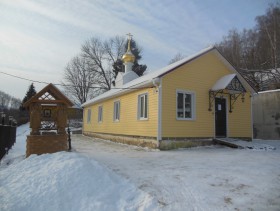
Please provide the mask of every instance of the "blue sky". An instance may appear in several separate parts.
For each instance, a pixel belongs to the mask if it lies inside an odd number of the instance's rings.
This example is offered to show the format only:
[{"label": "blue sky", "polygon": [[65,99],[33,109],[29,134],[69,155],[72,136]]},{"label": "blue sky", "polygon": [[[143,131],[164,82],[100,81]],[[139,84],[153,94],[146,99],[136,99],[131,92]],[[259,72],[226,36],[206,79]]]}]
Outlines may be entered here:
[{"label": "blue sky", "polygon": [[[158,1],[146,0],[125,0],[119,1],[113,0],[12,0],[0,0],[0,71],[5,72],[27,78],[55,83],[60,83],[63,78],[63,71],[67,63],[80,52],[81,45],[92,36],[105,39],[119,35],[124,35],[130,32],[139,45],[143,48],[143,59],[139,62],[147,65],[150,71],[164,67],[175,54],[179,52],[186,56],[190,55],[210,45],[220,41],[227,34],[230,29],[242,30],[244,28],[252,28],[255,24],[255,17],[264,14],[269,4],[280,0],[177,0],[162,0]],[[22,99],[31,83],[0,74],[0,90]],[[38,92],[44,85],[34,83]]]}]

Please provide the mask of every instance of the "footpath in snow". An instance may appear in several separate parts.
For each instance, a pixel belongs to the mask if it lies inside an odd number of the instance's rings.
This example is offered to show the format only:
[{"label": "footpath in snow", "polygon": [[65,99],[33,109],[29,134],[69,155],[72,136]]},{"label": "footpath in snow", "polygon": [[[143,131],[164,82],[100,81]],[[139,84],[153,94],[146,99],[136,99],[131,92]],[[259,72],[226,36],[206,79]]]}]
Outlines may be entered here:
[{"label": "footpath in snow", "polygon": [[89,159],[83,155],[73,152],[62,152],[51,154],[47,154],[39,156],[33,155],[24,160],[26,135],[30,132],[27,124],[18,128],[17,133],[17,142],[7,156],[1,161],[0,172],[0,211],[9,210],[31,211],[48,210],[56,211],[81,210],[157,210],[157,204],[150,195],[137,188],[126,179],[119,176],[108,168],[101,165],[93,159]]},{"label": "footpath in snow", "polygon": [[104,141],[87,137],[81,135],[73,136],[73,146],[76,151],[93,159],[124,177],[157,200],[159,206],[161,210],[270,210],[280,210],[280,141],[266,141],[258,140],[252,142],[258,145],[266,144],[276,148],[275,150],[235,149],[217,145],[213,146],[177,150],[165,151],[152,150]]},{"label": "footpath in snow", "polygon": [[18,210],[22,211],[52,210],[56,211],[83,210],[195,210],[280,210],[280,141],[264,141],[260,140],[252,142],[258,144],[267,144],[276,148],[269,151],[263,150],[233,149],[217,145],[215,146],[167,151],[154,150],[119,144],[78,135],[72,136],[74,152],[62,152],[38,156],[34,154],[25,160],[25,144],[26,136],[29,132],[28,125],[23,125],[17,129],[17,143],[1,162],[0,169],[0,210]]}]

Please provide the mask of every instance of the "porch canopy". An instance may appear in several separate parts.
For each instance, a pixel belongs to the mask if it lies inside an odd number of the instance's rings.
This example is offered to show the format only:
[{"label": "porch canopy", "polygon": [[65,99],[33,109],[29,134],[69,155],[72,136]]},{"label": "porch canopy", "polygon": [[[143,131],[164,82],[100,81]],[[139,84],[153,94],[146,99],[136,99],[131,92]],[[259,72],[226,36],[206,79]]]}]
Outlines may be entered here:
[{"label": "porch canopy", "polygon": [[230,107],[229,112],[232,112],[233,106],[237,99],[241,96],[242,102],[244,102],[244,96],[246,92],[246,90],[238,78],[236,74],[229,74],[220,78],[209,91],[209,111],[212,111],[213,102],[217,96],[223,97],[223,95],[229,95],[230,103]]}]

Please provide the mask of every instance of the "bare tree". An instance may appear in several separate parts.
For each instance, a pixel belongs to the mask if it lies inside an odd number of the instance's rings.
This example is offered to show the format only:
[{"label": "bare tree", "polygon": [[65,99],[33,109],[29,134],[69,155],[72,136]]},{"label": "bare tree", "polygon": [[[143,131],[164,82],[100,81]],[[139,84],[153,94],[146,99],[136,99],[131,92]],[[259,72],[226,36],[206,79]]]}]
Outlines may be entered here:
[{"label": "bare tree", "polygon": [[169,64],[175,63],[176,62],[184,58],[184,57],[181,53],[177,53],[168,63]]},{"label": "bare tree", "polygon": [[19,126],[20,125],[27,122],[28,122],[28,114],[27,112],[20,109],[20,108],[22,104],[22,100],[14,97],[2,91],[0,91],[0,112],[4,112],[6,115],[6,119],[5,121],[7,122],[10,116],[16,119]]},{"label": "bare tree", "polygon": [[80,56],[76,56],[69,62],[65,69],[64,74],[64,81],[67,82],[63,84],[66,86],[65,92],[70,96],[76,101],[81,104],[85,102],[92,95],[94,95],[94,91],[96,91],[92,88],[95,84],[96,80],[95,75],[95,71],[91,69],[85,58]]},{"label": "bare tree", "polygon": [[[117,77],[118,72],[123,72],[124,68],[123,67],[123,63],[121,59],[125,52],[127,48],[127,41],[124,37],[116,36],[108,40],[102,41],[101,39],[94,37],[87,41],[85,43],[82,47],[82,55],[86,60],[96,76],[97,83],[103,88],[110,91],[113,80]],[[138,62],[141,58],[141,53],[142,49],[137,44],[134,40],[131,40],[131,50],[135,57],[135,61],[132,69],[140,76],[144,74],[143,73],[147,67],[146,65],[139,65]]]},{"label": "bare tree", "polygon": [[11,98],[12,97],[4,92],[0,91],[0,107],[3,111],[3,109],[7,109],[9,106]]},{"label": "bare tree", "polygon": [[280,86],[280,20],[280,7],[278,3],[270,6],[267,10],[266,14],[261,16],[256,17],[256,26],[252,29],[245,29],[240,33],[235,30],[229,31],[228,35],[224,37],[222,42],[215,45],[223,54],[244,76],[248,80],[255,86],[257,90],[264,90],[276,88]]},{"label": "bare tree", "polygon": [[232,64],[236,67],[240,67],[242,50],[242,43],[241,36],[236,29],[234,29],[229,31],[228,35],[224,37],[222,42],[216,45],[218,49],[222,52],[225,57],[230,60]]},{"label": "bare tree", "polygon": [[16,98],[12,97],[10,101],[10,108],[15,109],[19,109],[21,105],[21,99]]},{"label": "bare tree", "polygon": [[280,66],[280,49],[278,49],[280,45],[280,7],[274,6],[271,5],[268,9],[266,14],[262,16],[258,16],[256,19],[257,23],[257,29],[259,33],[259,40],[258,44],[260,48],[260,52],[262,53],[262,63],[265,63],[267,68],[271,68],[278,69],[276,68]]},{"label": "bare tree", "polygon": [[108,61],[113,62],[113,64],[116,60],[121,58],[125,52],[125,50],[124,46],[126,42],[124,37],[118,36],[113,37],[115,38],[111,38],[107,41],[103,41],[105,42],[103,44],[106,55],[108,57]]},{"label": "bare tree", "polygon": [[[111,85],[113,78],[113,74],[111,70],[112,64],[113,64],[115,55],[114,54],[112,48],[113,43],[111,42],[103,42],[99,39],[94,37],[89,40],[85,42],[85,43],[82,47],[82,56],[85,60],[90,70],[94,73],[96,81],[97,84],[101,87],[107,90],[111,90]],[[120,51],[116,47],[117,52]]]},{"label": "bare tree", "polygon": [[[123,65],[121,59],[126,50],[126,46],[127,42],[125,38],[118,36],[114,37],[104,41],[97,37],[93,37],[84,43],[81,48],[81,54],[70,61],[65,69],[64,76],[64,85],[68,85],[66,89],[65,88],[66,93],[69,97],[73,96],[74,99],[80,103],[84,103],[87,99],[100,94],[105,91],[110,90],[114,80],[117,72],[115,70],[117,66],[119,70]],[[143,72],[143,69],[147,69],[141,65],[135,64],[135,70],[139,73]],[[135,56],[141,57],[140,53],[142,49],[138,48],[134,50],[138,52],[138,54],[135,53]],[[93,90],[91,86],[98,87]],[[119,60],[122,63],[118,63]]]},{"label": "bare tree", "polygon": [[278,49],[280,45],[280,9],[279,5],[271,5],[268,9],[265,15],[260,16],[256,17],[256,26],[252,29],[245,29],[240,33],[236,30],[230,30],[227,36],[223,37],[223,41],[216,45],[218,48],[224,55],[235,67],[244,69],[265,70],[269,69],[273,69],[277,70],[280,66],[280,50]]}]

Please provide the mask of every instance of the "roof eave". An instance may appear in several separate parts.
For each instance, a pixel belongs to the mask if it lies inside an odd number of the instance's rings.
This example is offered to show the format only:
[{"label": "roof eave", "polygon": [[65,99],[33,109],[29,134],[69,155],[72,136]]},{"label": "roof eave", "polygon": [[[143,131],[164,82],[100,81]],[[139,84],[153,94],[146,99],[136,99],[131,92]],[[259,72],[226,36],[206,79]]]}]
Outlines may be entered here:
[{"label": "roof eave", "polygon": [[124,88],[120,88],[120,91],[117,92],[113,94],[106,97],[101,98],[96,100],[94,100],[94,98],[91,100],[82,104],[81,107],[84,108],[95,104],[100,103],[106,100],[123,95],[134,91],[138,89],[145,88],[149,88],[150,85],[153,85],[153,79],[146,81],[135,85],[130,87]]},{"label": "roof eave", "polygon": [[250,84],[236,68],[225,58],[219,50],[215,47],[215,51],[218,56],[222,61],[232,72],[236,73],[236,74],[238,78],[242,83],[243,84],[244,84],[246,89],[250,89],[249,90],[252,94],[257,93],[257,89],[256,91],[255,88],[250,85]]},{"label": "roof eave", "polygon": [[180,67],[194,60],[207,53],[211,51],[216,49],[216,47],[215,46],[211,46],[209,49],[205,50],[200,53],[199,53],[193,57],[184,62],[181,63],[175,66],[169,70],[162,74],[157,77],[161,77],[167,74],[168,74],[173,71],[179,67]]},{"label": "roof eave", "polygon": [[70,107],[74,105],[61,91],[57,88],[54,84],[50,83],[37,93],[33,96],[26,102],[23,105],[23,107],[27,108],[32,103],[45,92],[49,89],[53,89],[58,96],[58,97],[62,99],[66,105]]}]

